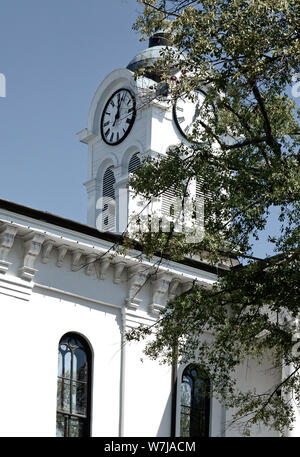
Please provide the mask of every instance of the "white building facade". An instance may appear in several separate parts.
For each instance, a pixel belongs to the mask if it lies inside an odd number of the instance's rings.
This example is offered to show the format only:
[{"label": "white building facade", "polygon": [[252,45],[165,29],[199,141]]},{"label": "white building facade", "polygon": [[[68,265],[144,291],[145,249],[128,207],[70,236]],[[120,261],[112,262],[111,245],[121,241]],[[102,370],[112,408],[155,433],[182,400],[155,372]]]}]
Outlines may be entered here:
[{"label": "white building facade", "polygon": [[[138,209],[128,188],[129,175],[144,157],[164,155],[170,145],[185,141],[174,117],[174,110],[162,99],[150,98],[157,84],[149,77],[136,82],[132,71],[134,64],[146,58],[156,58],[160,45],[151,47],[141,56],[137,56],[129,68],[113,71],[98,87],[91,104],[86,128],[78,134],[79,140],[88,145],[88,180],[85,184],[88,195],[88,217],[85,225],[0,199],[0,300],[2,352],[1,358],[3,371],[1,378],[2,404],[1,436],[49,437],[54,436],[130,437],[148,436],[159,437],[196,435],[201,436],[238,436],[240,430],[227,430],[226,425],[231,415],[213,398],[207,402],[202,399],[199,403],[201,410],[196,419],[191,419],[191,405],[183,405],[183,397],[198,376],[197,365],[168,367],[149,360],[143,356],[143,343],[125,343],[124,332],[141,324],[152,325],[169,299],[187,290],[196,282],[199,287],[211,287],[217,277],[217,269],[205,263],[191,259],[178,263],[164,259],[141,260],[139,250],[132,250],[123,256],[115,247],[123,242],[121,234],[130,221],[130,215]],[[255,368],[253,364],[240,372],[241,384],[267,386],[280,380],[281,373],[268,372],[268,366]],[[275,432],[257,428],[252,432],[257,436],[278,436]],[[228,269],[229,265],[218,265],[219,269]],[[103,197],[111,199],[106,204]]]}]

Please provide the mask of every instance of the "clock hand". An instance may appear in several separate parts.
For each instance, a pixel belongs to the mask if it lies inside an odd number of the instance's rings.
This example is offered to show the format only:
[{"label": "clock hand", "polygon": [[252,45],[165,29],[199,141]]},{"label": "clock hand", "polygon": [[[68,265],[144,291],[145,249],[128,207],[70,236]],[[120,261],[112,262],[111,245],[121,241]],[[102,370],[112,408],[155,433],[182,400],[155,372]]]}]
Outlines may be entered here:
[{"label": "clock hand", "polygon": [[119,97],[118,102],[118,104],[117,111],[113,125],[114,128],[116,121],[117,120],[118,120],[120,116],[120,109],[121,101]]},{"label": "clock hand", "polygon": [[200,113],[199,104],[200,104],[199,101],[198,101],[195,107],[195,111],[193,116],[192,123],[198,118]]}]

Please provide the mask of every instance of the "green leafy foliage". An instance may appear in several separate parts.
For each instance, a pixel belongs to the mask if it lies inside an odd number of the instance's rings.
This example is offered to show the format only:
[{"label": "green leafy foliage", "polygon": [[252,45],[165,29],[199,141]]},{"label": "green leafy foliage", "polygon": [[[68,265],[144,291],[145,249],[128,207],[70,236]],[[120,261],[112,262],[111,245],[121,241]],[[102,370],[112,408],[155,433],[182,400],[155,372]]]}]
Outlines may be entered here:
[{"label": "green leafy foliage", "polygon": [[[236,408],[235,419],[245,419],[244,433],[249,435],[252,425],[260,422],[283,433],[292,425],[291,391],[298,399],[300,360],[293,355],[292,348],[294,344],[292,320],[299,314],[300,300],[300,188],[299,119],[294,100],[287,95],[292,76],[300,72],[300,39],[299,30],[300,4],[298,0],[147,0],[138,0],[145,10],[134,26],[146,36],[166,25],[173,48],[167,50],[159,63],[163,81],[169,84],[171,98],[192,97],[195,90],[202,90],[205,95],[201,118],[190,137],[190,147],[182,144],[172,148],[162,160],[149,159],[130,181],[136,192],[149,196],[157,196],[172,186],[181,197],[187,194],[187,183],[196,178],[201,179],[203,193],[210,196],[205,203],[205,231],[203,241],[194,244],[186,242],[184,234],[147,233],[141,235],[140,241],[147,255],[159,251],[175,260],[194,254],[214,264],[237,257],[242,264],[221,275],[211,291],[194,287],[168,304],[155,327],[135,330],[127,335],[128,339],[145,338],[155,330],[155,338],[146,346],[146,354],[167,363],[172,363],[175,348],[181,361],[197,358],[212,379],[215,393],[229,407]],[[248,358],[263,361],[267,353],[274,368],[293,364],[294,372],[265,392],[239,392],[236,387],[235,369]],[[258,259],[253,257],[253,241],[266,226],[270,212],[274,206],[279,207],[278,234],[270,240],[274,247],[274,256]],[[176,79],[167,76],[175,65],[180,76]],[[214,335],[214,339],[204,337],[209,333]]]}]

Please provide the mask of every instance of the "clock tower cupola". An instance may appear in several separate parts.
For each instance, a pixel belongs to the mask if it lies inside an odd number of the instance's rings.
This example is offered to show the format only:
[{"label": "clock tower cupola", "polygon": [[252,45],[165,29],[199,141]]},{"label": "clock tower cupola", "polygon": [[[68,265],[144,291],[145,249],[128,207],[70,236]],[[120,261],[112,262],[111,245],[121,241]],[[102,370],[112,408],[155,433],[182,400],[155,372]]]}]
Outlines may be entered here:
[{"label": "clock tower cupola", "polygon": [[[185,140],[184,131],[180,127],[181,116],[177,116],[172,105],[166,96],[162,96],[157,63],[161,58],[163,49],[170,45],[163,31],[158,31],[149,39],[149,47],[135,56],[129,63],[127,67],[112,71],[101,83],[97,89],[92,100],[88,114],[87,127],[78,133],[79,140],[88,145],[88,180],[85,184],[88,196],[87,224],[95,226],[101,231],[109,231],[121,234],[126,230],[132,215],[139,213],[141,209],[137,200],[133,198],[133,193],[128,186],[129,177],[147,156],[158,157],[165,155],[169,147]],[[134,72],[143,66],[143,75],[136,78]],[[184,119],[186,123],[192,111],[187,113]],[[183,108],[178,104],[177,109]]]}]

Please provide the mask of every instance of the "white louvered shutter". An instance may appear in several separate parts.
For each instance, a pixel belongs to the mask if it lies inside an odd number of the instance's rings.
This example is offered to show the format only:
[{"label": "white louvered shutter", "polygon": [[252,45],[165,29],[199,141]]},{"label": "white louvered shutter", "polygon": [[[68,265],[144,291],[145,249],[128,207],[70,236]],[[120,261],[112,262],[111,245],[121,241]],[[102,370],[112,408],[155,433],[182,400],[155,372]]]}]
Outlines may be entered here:
[{"label": "white louvered shutter", "polygon": [[[146,204],[142,196],[135,194],[134,190],[129,187],[128,192],[128,230],[133,238],[135,233],[138,229],[139,231],[137,221],[140,220],[141,211]],[[130,159],[128,165],[128,171],[129,179],[131,174],[134,174],[137,168],[141,165],[141,161],[139,156],[139,152],[135,152]]]},{"label": "white louvered shutter", "polygon": [[169,227],[170,223],[175,223],[175,231],[181,231],[181,226],[182,204],[182,199],[176,195],[173,186],[164,192],[161,197],[161,205],[162,227],[163,231],[169,231],[170,229]]},{"label": "white louvered shutter", "polygon": [[203,178],[196,178],[196,202],[200,203],[201,202],[204,200],[203,185]]},{"label": "white louvered shutter", "polygon": [[115,191],[114,186],[115,182],[115,178],[112,165],[105,170],[103,177],[102,186],[101,204],[97,207],[96,216],[98,221],[100,216],[100,227],[96,226],[104,231],[116,231],[115,221],[116,222],[115,208],[116,210]]},{"label": "white louvered shutter", "polygon": [[128,173],[134,173],[138,167],[139,167],[141,163],[140,159],[138,155],[140,153],[136,152],[131,158],[128,165]]}]

